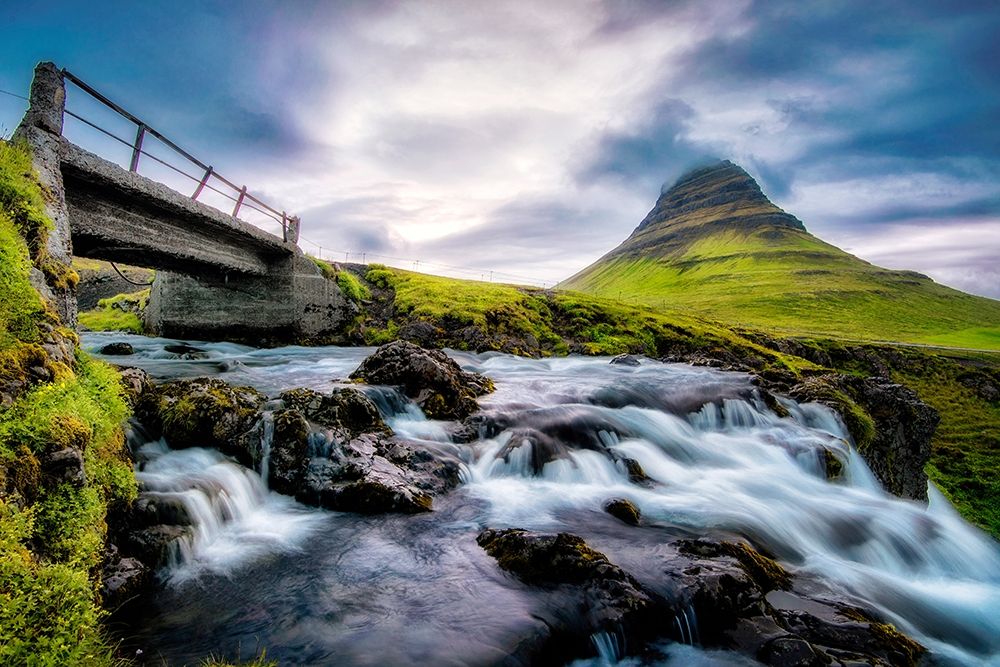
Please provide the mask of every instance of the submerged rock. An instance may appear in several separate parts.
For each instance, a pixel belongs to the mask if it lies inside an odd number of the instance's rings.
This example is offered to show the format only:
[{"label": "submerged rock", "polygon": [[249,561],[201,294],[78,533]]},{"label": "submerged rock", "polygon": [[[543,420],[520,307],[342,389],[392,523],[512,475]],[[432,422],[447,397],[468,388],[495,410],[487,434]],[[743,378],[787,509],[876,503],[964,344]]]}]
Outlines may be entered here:
[{"label": "submerged rock", "polygon": [[638,356],[631,354],[624,353],[616,356],[611,359],[609,363],[617,365],[632,366],[639,366],[641,362]]},{"label": "submerged rock", "polygon": [[438,350],[426,350],[406,341],[396,341],[382,346],[374,353],[363,361],[361,366],[349,377],[372,384],[397,386],[420,406],[429,418],[449,420],[462,419],[478,409],[475,398],[494,390],[492,381],[484,376],[464,371],[454,361]]},{"label": "submerged rock", "polygon": [[655,636],[658,622],[666,607],[664,600],[647,590],[631,575],[609,561],[605,555],[589,547],[582,538],[568,533],[546,534],[517,529],[494,530],[486,529],[477,536],[477,543],[504,569],[526,583],[538,586],[569,586],[570,600],[578,606],[573,612],[557,620],[563,627],[553,627],[553,635],[566,634],[576,637],[578,642],[598,632],[608,632],[625,637],[626,644],[639,645],[642,640]]}]

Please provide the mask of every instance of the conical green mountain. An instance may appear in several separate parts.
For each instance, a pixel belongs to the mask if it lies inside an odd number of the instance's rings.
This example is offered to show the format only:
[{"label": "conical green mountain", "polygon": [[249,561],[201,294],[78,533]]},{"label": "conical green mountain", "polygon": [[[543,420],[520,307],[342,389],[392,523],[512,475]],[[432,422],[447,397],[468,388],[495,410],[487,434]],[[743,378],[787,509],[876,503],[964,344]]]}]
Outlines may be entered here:
[{"label": "conical green mountain", "polygon": [[729,324],[742,325],[788,334],[801,334],[996,349],[1000,349],[1000,301],[974,296],[943,286],[919,273],[884,269],[860,259],[811,235],[799,220],[771,203],[751,176],[736,164],[725,161],[688,172],[660,197],[648,215],[622,244],[558,287],[662,307],[683,307]]}]

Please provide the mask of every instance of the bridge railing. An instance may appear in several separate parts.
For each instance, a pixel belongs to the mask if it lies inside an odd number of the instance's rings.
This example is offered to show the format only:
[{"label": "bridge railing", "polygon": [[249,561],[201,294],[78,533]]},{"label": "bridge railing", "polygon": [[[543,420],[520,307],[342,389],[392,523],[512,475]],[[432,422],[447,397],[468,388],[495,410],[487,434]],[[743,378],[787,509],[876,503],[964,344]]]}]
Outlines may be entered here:
[{"label": "bridge railing", "polygon": [[[249,192],[247,186],[240,186],[215,171],[213,167],[198,159],[143,121],[108,98],[68,70],[61,69],[63,79],[73,84],[79,89],[133,124],[136,129],[133,141],[125,139],[66,107],[64,113],[131,149],[130,171],[138,173],[142,155],[196,184],[190,198],[197,200],[208,189],[235,204],[230,215],[237,218],[244,208],[250,209],[280,224],[284,241],[298,243],[300,219],[271,206]],[[147,135],[152,136],[188,163],[187,170],[145,150],[143,145]]]}]

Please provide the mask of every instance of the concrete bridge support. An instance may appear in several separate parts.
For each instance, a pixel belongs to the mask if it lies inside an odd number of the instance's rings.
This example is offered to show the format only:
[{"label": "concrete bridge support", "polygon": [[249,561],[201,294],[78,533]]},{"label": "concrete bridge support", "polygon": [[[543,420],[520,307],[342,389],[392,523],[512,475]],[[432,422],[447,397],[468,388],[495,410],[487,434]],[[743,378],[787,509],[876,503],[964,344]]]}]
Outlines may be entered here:
[{"label": "concrete bridge support", "polygon": [[232,274],[225,277],[199,277],[160,271],[154,281],[146,314],[146,325],[153,332],[164,337],[227,340],[256,345],[270,345],[284,343],[313,343],[339,340],[345,327],[358,312],[358,307],[343,296],[335,282],[326,278],[311,260],[299,255],[276,267],[266,275]]}]

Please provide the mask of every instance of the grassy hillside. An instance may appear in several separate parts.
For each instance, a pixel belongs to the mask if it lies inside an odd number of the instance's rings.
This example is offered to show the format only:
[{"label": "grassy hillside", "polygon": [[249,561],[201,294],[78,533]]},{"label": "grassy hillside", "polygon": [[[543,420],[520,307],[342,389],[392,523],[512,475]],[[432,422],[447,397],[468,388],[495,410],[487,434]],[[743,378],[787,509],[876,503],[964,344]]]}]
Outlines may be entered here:
[{"label": "grassy hillside", "polygon": [[696,241],[673,257],[617,257],[584,270],[560,286],[601,296],[624,299],[656,308],[681,308],[734,325],[744,325],[786,334],[814,334],[862,340],[883,340],[1000,350],[1000,301],[973,296],[951,289],[911,272],[886,270],[860,260],[802,231],[767,229],[723,232]]},{"label": "grassy hillside", "polygon": [[1000,301],[969,295],[936,283],[916,272],[888,270],[872,265],[809,234],[799,222],[770,203],[747,174],[734,165],[726,163],[683,178],[657,202],[656,207],[621,246],[558,286],[662,309],[680,309],[732,325],[742,325],[787,335],[806,334],[862,340],[892,341],[1000,350]]}]

